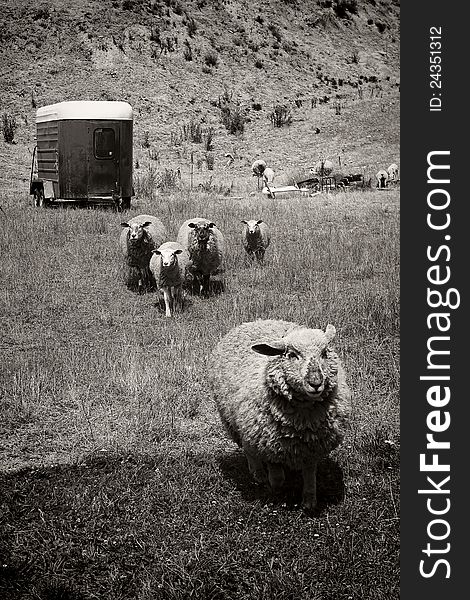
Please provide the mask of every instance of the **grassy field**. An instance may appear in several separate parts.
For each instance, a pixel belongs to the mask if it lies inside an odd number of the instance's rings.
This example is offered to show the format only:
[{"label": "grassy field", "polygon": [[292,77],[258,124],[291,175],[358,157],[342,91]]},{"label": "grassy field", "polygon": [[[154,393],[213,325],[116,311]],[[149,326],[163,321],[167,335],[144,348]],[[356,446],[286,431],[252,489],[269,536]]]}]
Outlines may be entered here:
[{"label": "grassy field", "polygon": [[[2,195],[1,275],[2,363],[0,374],[1,441],[0,446],[0,598],[7,600],[29,598],[73,600],[104,599],[200,599],[391,600],[399,597],[399,192],[370,190],[300,198],[230,197],[182,192],[136,201],[130,214],[149,213],[161,217],[172,237],[186,218],[207,215],[223,232],[226,240],[225,291],[206,299],[189,295],[184,313],[167,320],[155,293],[136,295],[124,288],[118,242],[123,215],[99,210],[36,210],[25,196]],[[353,416],[345,444],[322,463],[319,474],[319,510],[312,518],[299,508],[300,482],[294,476],[284,495],[276,499],[251,480],[242,454],[224,434],[206,386],[205,367],[210,348],[234,325],[257,318],[283,318],[319,328],[333,322],[337,329],[336,348],[344,360],[353,394]],[[261,218],[271,227],[272,239],[264,267],[245,264],[240,219]]]}]

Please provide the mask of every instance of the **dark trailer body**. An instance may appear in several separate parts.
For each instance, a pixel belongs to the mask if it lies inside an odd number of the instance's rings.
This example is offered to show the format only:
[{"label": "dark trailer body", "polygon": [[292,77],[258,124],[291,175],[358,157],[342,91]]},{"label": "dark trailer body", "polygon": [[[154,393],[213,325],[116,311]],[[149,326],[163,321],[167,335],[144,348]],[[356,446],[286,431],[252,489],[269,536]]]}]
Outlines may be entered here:
[{"label": "dark trailer body", "polygon": [[[132,180],[133,152],[133,115],[132,108],[127,102],[109,101],[69,101],[41,107],[36,111],[37,141],[31,174],[30,193],[34,195],[36,207],[57,203],[110,204],[122,209],[129,208],[133,193]],[[34,174],[36,158],[37,174]]]}]

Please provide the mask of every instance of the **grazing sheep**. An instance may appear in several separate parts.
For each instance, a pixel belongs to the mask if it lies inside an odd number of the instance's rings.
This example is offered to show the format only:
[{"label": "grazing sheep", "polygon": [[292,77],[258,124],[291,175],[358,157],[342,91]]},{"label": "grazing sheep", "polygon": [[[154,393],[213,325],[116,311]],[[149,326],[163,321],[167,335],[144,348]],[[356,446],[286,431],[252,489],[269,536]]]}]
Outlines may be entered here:
[{"label": "grazing sheep", "polygon": [[243,245],[245,250],[250,257],[256,257],[259,263],[263,263],[266,249],[270,243],[270,236],[268,226],[261,220],[242,220],[241,222],[246,226],[243,228],[242,239]]},{"label": "grazing sheep", "polygon": [[154,216],[143,214],[132,218],[127,222],[121,223],[122,229],[120,237],[120,246],[127,268],[126,284],[128,288],[141,292],[145,289],[153,286],[155,282],[149,268],[150,261],[153,250],[163,243],[166,237],[166,229],[162,222]]},{"label": "grazing sheep", "polygon": [[397,181],[399,172],[398,165],[394,163],[393,163],[388,167],[387,172],[389,181]]},{"label": "grazing sheep", "polygon": [[328,160],[321,160],[315,164],[313,168],[310,169],[311,172],[316,175],[321,177],[328,176],[333,172],[334,166],[332,162]]},{"label": "grazing sheep", "polygon": [[150,268],[158,288],[163,293],[165,305],[165,313],[166,317],[171,317],[173,312],[177,309],[182,310],[183,304],[183,296],[182,285],[185,279],[187,270],[189,263],[189,253],[182,245],[177,242],[168,241],[164,243],[154,250],[150,262]]},{"label": "grazing sheep", "polygon": [[377,172],[376,176],[377,182],[377,186],[375,187],[382,188],[386,188],[388,184],[388,172],[383,169],[382,169]]},{"label": "grazing sheep", "polygon": [[266,162],[260,159],[255,161],[252,165],[252,175],[257,178],[257,187],[259,191],[260,186],[260,182],[264,182],[263,175],[264,172],[266,168]]},{"label": "grazing sheep", "polygon": [[339,357],[330,345],[335,335],[334,325],[328,325],[325,331],[307,328],[291,322],[272,320],[258,320],[236,326],[220,341],[211,354],[209,365],[209,381],[222,422],[228,434],[244,450],[250,471],[257,482],[266,482],[266,474],[273,491],[278,491],[284,483],[284,467],[303,472],[303,507],[310,510],[316,507],[316,478],[317,464],[342,442],[350,410],[350,393]]},{"label": "grazing sheep", "polygon": [[263,175],[264,171],[266,168],[266,162],[263,160],[257,160],[252,164],[252,168],[253,176],[261,177]]},{"label": "grazing sheep", "polygon": [[268,167],[266,167],[262,175],[262,179],[265,186],[271,186],[273,183],[274,178],[275,174],[274,175],[274,170]]},{"label": "grazing sheep", "polygon": [[223,259],[224,249],[224,240],[221,231],[210,221],[204,218],[197,217],[185,221],[180,228],[177,236],[177,240],[182,246],[188,250],[191,263],[190,270],[199,285],[199,293],[207,296],[209,293],[210,275],[220,272]]}]

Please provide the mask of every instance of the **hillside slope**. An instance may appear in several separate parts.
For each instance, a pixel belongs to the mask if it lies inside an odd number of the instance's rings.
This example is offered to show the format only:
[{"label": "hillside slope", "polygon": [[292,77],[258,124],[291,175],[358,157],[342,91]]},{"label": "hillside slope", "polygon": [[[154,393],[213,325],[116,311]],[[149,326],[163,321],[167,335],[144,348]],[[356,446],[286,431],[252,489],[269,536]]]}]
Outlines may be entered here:
[{"label": "hillside slope", "polygon": [[[196,151],[199,170],[204,170],[205,149],[186,138],[181,126],[190,123],[212,128],[216,175],[226,162],[224,155],[229,152],[237,159],[232,167],[242,172],[254,157],[261,156],[286,172],[310,165],[320,157],[344,157],[343,164],[373,170],[388,160],[397,159],[399,136],[399,2],[369,0],[261,0],[254,5],[246,0],[87,0],[77,3],[73,0],[16,1],[0,0],[0,19],[2,112],[14,115],[18,124],[15,149],[1,141],[0,151],[7,165],[14,167],[8,178],[23,180],[29,175],[29,155],[24,149],[33,147],[35,107],[70,99],[127,100],[135,109],[135,153],[138,168],[180,166],[185,173],[190,152]],[[231,106],[246,119],[243,134],[231,135],[221,121],[221,99],[231,99]],[[290,127],[273,128],[269,117],[278,104],[286,106],[293,119]],[[321,136],[312,136],[312,129],[319,127]]]}]

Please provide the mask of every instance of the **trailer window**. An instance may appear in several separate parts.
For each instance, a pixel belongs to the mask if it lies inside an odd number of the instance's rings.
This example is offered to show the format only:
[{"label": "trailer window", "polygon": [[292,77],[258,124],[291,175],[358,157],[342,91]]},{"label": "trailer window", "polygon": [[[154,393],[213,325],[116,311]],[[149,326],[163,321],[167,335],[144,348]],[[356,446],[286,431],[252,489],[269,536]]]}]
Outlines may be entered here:
[{"label": "trailer window", "polygon": [[115,143],[115,139],[114,130],[111,128],[102,128],[94,130],[94,154],[97,159],[108,159],[113,158],[114,154]]}]

